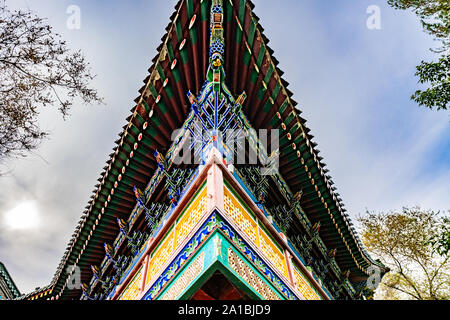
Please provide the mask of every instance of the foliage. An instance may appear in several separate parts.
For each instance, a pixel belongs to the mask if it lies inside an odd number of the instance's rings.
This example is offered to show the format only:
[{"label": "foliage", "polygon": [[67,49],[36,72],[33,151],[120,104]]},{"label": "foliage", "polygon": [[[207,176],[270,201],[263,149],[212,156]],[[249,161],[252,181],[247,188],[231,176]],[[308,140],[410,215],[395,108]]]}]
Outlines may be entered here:
[{"label": "foliage", "polygon": [[433,247],[433,248],[439,255],[444,256],[448,256],[450,252],[450,219],[447,217],[443,217],[440,225],[440,229],[438,234],[430,238],[430,243]]},{"label": "foliage", "polygon": [[447,0],[388,0],[388,4],[397,9],[405,10],[410,9],[419,17],[424,30],[435,38],[435,40],[441,42],[441,47],[430,50],[437,53],[443,53],[438,62],[423,62],[417,67],[417,71],[415,75],[419,77],[419,82],[423,84],[429,84],[430,88],[423,90],[418,90],[410,97],[420,105],[431,109],[436,108],[437,110],[449,108],[450,98],[450,57],[449,53],[450,47],[450,2]]},{"label": "foliage", "polygon": [[439,216],[439,212],[424,211],[417,207],[412,208],[403,208],[401,212],[376,213],[368,212],[358,219],[362,227],[361,236],[364,244],[373,255],[378,257],[391,271],[384,276],[378,291],[385,299],[400,299],[404,298],[422,300],[438,300],[450,298],[450,265],[447,256],[441,256],[434,250],[430,239],[435,239],[439,236],[443,221]]},{"label": "foliage", "polygon": [[438,40],[443,42],[443,47],[437,50],[440,51],[444,51],[450,44],[449,33],[450,35],[450,6],[448,0],[388,0],[388,4],[397,9],[405,10],[410,9],[418,16],[425,31],[433,36]]},{"label": "foliage", "polygon": [[450,55],[445,55],[440,58],[438,62],[434,62],[428,63],[423,61],[417,68],[416,76],[419,76],[419,82],[423,84],[426,83],[430,83],[431,87],[423,91],[422,90],[418,90],[410,97],[420,105],[431,109],[436,108],[437,110],[449,108],[450,96]]},{"label": "foliage", "polygon": [[27,152],[36,148],[42,140],[47,137],[48,133],[40,129],[37,121],[40,108],[48,106],[57,106],[60,113],[66,118],[75,98],[80,98],[83,103],[102,102],[96,90],[89,87],[89,83],[94,77],[90,71],[89,65],[80,51],[73,52],[68,49],[65,43],[58,34],[54,33],[51,26],[47,24],[46,20],[37,16],[30,11],[10,11],[5,1],[0,0],[0,162],[15,156],[25,156]]}]

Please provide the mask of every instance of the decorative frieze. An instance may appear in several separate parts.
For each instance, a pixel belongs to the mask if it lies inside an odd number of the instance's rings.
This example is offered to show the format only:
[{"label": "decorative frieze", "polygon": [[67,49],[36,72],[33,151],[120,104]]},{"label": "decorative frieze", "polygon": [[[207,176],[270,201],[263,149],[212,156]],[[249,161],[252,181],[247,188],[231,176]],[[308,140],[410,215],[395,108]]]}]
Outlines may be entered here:
[{"label": "decorative frieze", "polygon": [[204,267],[204,252],[201,252],[195,260],[184,270],[182,274],[172,285],[161,297],[160,300],[175,300],[181,295],[183,291],[187,289],[195,279],[202,271]]},{"label": "decorative frieze", "polygon": [[228,259],[229,265],[236,273],[238,275],[251,287],[262,297],[267,300],[280,300],[280,298],[249,266],[229,247],[228,254]]},{"label": "decorative frieze", "polygon": [[283,253],[275,242],[274,242],[265,229],[260,226],[257,219],[250,213],[232,193],[226,186],[224,189],[224,203],[225,211],[233,220],[241,230],[255,245],[261,249],[267,259],[288,279],[288,272],[285,258]]},{"label": "decorative frieze", "polygon": [[295,282],[295,286],[298,292],[307,300],[321,300],[320,296],[318,295],[309,282],[302,274],[294,264],[294,268],[292,268]]},{"label": "decorative frieze", "polygon": [[140,289],[142,280],[143,269],[141,268],[134,277],[130,283],[125,289],[121,295],[118,300],[136,300],[138,297],[140,293]]}]

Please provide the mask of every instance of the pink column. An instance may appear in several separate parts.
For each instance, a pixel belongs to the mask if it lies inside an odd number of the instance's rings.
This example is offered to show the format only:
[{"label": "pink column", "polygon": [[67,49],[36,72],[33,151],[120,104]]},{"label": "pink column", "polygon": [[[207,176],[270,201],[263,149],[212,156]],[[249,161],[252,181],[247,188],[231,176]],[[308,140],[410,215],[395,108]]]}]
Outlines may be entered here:
[{"label": "pink column", "polygon": [[215,208],[216,208],[222,212],[224,212],[224,193],[223,176],[222,172],[218,166],[214,163],[208,170],[207,183],[207,212],[209,212]]},{"label": "pink column", "polygon": [[141,283],[140,290],[140,295],[142,294],[145,288],[146,279],[148,267],[150,259],[150,254],[148,254],[145,258],[143,262],[143,267]]},{"label": "pink column", "polygon": [[295,288],[296,288],[295,281],[295,279],[293,275],[292,266],[291,255],[288,250],[285,249],[284,252],[286,263],[288,271],[289,278],[291,285]]}]

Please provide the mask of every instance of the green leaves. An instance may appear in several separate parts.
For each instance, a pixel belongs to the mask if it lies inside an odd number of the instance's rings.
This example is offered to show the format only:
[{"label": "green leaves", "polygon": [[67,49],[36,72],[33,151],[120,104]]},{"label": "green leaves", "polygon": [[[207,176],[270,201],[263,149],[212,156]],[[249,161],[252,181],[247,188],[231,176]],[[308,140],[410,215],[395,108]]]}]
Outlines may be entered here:
[{"label": "green leaves", "polygon": [[422,61],[421,65],[417,66],[417,71],[415,75],[419,77],[419,82],[423,84],[428,83],[431,87],[425,90],[417,90],[411,97],[412,100],[416,101],[419,105],[427,107],[431,109],[436,108],[437,110],[450,108],[450,55],[445,55],[440,58],[438,62],[433,62],[429,63]]},{"label": "green leaves", "polygon": [[435,235],[431,237],[429,242],[432,246],[435,252],[444,257],[445,256],[449,256],[450,252],[450,218],[446,217],[443,217],[439,229],[438,234]]},{"label": "green leaves", "polygon": [[438,62],[423,62],[417,67],[417,71],[415,75],[419,77],[419,83],[428,84],[430,88],[423,90],[418,90],[410,97],[420,105],[431,109],[446,110],[450,107],[450,30],[450,4],[448,0],[387,0],[388,4],[394,8],[404,10],[411,9],[420,19],[424,31],[433,36],[436,41],[441,42],[441,46],[430,51],[443,54],[440,58]]}]

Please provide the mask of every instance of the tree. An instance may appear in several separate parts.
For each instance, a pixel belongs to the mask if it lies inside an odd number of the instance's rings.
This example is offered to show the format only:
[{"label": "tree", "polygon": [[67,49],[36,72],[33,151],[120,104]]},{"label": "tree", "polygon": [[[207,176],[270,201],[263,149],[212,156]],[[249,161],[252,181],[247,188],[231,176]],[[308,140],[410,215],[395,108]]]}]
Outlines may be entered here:
[{"label": "tree", "polygon": [[11,157],[26,156],[27,152],[38,147],[41,141],[47,137],[48,133],[40,129],[38,123],[38,116],[42,107],[51,106],[56,106],[65,119],[76,97],[86,104],[94,102],[101,103],[102,99],[94,88],[90,88],[89,84],[94,77],[85,58],[80,51],[71,52],[58,34],[54,33],[51,26],[47,24],[46,19],[40,18],[30,11],[10,11],[4,0],[0,0],[0,163]]},{"label": "tree", "polygon": [[361,237],[366,248],[392,270],[384,276],[378,290],[385,299],[400,299],[435,300],[450,299],[450,264],[448,255],[442,256],[437,253],[430,240],[439,236],[443,221],[439,216],[439,212],[424,211],[417,207],[412,208],[403,208],[401,212],[382,212],[378,214],[369,211],[363,216],[358,218],[362,228]]},{"label": "tree", "polygon": [[442,256],[446,256],[450,254],[450,219],[447,217],[443,217],[440,226],[439,230],[440,229],[438,234],[434,235],[430,238],[430,243],[433,247],[433,248],[438,254]]},{"label": "tree", "polygon": [[419,17],[424,30],[435,38],[435,40],[441,42],[441,46],[431,50],[442,55],[437,62],[428,62],[422,61],[418,67],[415,75],[419,77],[419,82],[423,84],[429,84],[430,88],[423,90],[418,90],[410,97],[420,105],[431,109],[436,108],[437,110],[444,109],[448,109],[450,105],[450,56],[449,52],[450,48],[450,2],[447,0],[388,0],[388,4],[397,9],[405,10],[410,9]]}]

